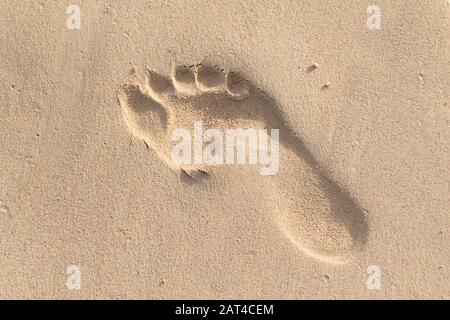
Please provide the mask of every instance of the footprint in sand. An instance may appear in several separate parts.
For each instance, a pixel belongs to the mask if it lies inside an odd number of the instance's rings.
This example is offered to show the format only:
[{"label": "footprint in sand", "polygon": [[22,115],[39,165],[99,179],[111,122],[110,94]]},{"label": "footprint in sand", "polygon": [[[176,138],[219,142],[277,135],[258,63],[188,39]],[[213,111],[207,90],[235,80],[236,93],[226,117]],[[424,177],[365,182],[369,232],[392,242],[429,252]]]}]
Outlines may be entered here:
[{"label": "footprint in sand", "polygon": [[174,144],[171,139],[171,133],[177,128],[192,128],[194,122],[201,120],[205,128],[215,128],[224,130],[228,128],[269,128],[279,129],[280,141],[280,168],[276,175],[264,177],[271,194],[275,219],[287,238],[304,253],[317,259],[332,263],[343,263],[349,261],[358,250],[364,247],[367,238],[368,226],[362,209],[346,190],[331,179],[330,175],[321,167],[284,119],[281,110],[269,96],[234,72],[224,72],[219,68],[201,64],[194,66],[183,66],[174,68],[170,78],[149,70],[146,73],[146,80],[144,84],[130,84],[124,85],[119,95],[119,100],[126,123],[134,135],[144,140],[171,169],[195,178],[207,175],[209,167],[190,166],[174,166],[170,156]]}]

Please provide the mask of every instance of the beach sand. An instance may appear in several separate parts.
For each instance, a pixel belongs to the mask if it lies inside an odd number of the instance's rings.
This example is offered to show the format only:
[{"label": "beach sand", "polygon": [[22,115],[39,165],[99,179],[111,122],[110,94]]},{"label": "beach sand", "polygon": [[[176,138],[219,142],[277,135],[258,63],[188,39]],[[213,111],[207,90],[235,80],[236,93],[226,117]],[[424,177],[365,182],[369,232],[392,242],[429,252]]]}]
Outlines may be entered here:
[{"label": "beach sand", "polygon": [[[449,197],[450,3],[446,1],[305,1],[80,1],[4,1],[0,15],[0,299],[449,299],[449,292]],[[170,133],[179,128],[191,128],[200,119],[207,128],[277,128],[280,133],[279,170],[273,175],[264,176],[255,165],[172,166]]]}]

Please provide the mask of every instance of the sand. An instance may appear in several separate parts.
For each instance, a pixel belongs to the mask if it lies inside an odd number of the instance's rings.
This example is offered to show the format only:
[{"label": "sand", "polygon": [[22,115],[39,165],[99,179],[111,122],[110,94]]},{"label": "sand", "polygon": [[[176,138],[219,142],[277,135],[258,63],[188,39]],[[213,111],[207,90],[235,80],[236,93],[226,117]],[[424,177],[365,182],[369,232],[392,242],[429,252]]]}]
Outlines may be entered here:
[{"label": "sand", "polygon": [[[0,299],[449,299],[449,198],[450,2],[442,0],[414,2],[392,1],[280,1],[78,1],[80,23],[72,19],[75,13],[68,3],[47,0],[28,2],[4,1],[0,15],[0,147]],[[173,164],[171,132],[182,127],[192,134],[195,122],[201,120],[205,130],[234,128],[279,129],[279,166],[274,175],[261,175],[261,164],[231,165]],[[373,19],[372,4],[381,10],[380,28],[373,27]]]}]

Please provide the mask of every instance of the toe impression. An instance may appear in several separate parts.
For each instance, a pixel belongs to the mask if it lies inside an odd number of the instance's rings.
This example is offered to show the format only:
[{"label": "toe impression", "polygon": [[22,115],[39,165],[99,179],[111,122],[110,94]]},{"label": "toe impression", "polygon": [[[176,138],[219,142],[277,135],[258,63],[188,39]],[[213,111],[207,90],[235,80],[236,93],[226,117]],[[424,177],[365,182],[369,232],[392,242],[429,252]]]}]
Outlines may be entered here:
[{"label": "toe impression", "polygon": [[148,84],[147,90],[149,95],[160,102],[164,101],[171,95],[175,94],[175,89],[172,82],[169,78],[159,74],[149,69],[146,70],[147,80],[147,86]]},{"label": "toe impression", "polygon": [[200,90],[209,92],[212,91],[225,91],[225,75],[222,70],[214,66],[201,65],[197,67],[195,75],[195,79],[198,86]]},{"label": "toe impression", "polygon": [[198,91],[195,79],[195,76],[193,68],[186,66],[179,66],[173,68],[172,73],[172,81],[174,86],[179,92],[187,94],[196,94]]},{"label": "toe impression", "polygon": [[230,73],[227,73],[225,81],[226,81],[227,92],[233,97],[238,100],[242,100],[248,97],[249,95],[249,86],[246,80],[244,80],[239,74],[232,72],[228,72]]}]

